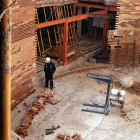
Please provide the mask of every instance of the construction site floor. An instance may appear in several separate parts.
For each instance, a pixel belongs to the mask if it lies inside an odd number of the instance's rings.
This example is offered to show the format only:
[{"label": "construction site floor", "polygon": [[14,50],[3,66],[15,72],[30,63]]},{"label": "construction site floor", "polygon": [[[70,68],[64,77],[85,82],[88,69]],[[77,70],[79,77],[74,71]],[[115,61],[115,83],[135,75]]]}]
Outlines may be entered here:
[{"label": "construction site floor", "polygon": [[[87,61],[87,60],[90,55],[91,57],[93,53],[100,48],[101,48],[101,43],[102,43],[100,39],[93,40],[92,38],[84,38],[84,37],[76,43],[72,45],[69,45],[68,48],[69,51],[72,52],[73,52],[74,50],[75,54],[73,54],[67,58],[68,64],[70,65],[67,65],[67,69],[72,68],[71,65],[72,64],[76,65],[82,63],[78,61],[77,60],[83,61],[82,64],[83,62]],[[52,46],[52,48],[51,52],[48,52],[48,55],[46,53],[46,56],[44,55],[45,56],[39,57],[37,59],[37,66],[36,70],[37,74],[37,79],[41,79],[44,72],[44,65],[45,61],[47,55],[51,57],[51,61],[55,64],[56,67],[62,67],[61,65],[62,61],[61,58],[54,56],[56,55],[53,55],[58,53],[55,53],[60,51],[58,50],[54,51]],[[60,71],[65,71],[63,70],[65,69],[61,70]],[[59,70],[57,70],[57,74],[58,72]],[[62,53],[61,56],[62,58]]]},{"label": "construction site floor", "polygon": [[[94,69],[81,72],[80,73],[74,72],[71,74],[56,78],[54,82],[55,87],[53,92],[63,97],[62,101],[54,105],[47,103],[45,106],[46,109],[40,112],[36,115],[32,121],[32,125],[29,127],[28,131],[29,135],[24,140],[54,140],[58,133],[71,135],[77,133],[81,135],[84,140],[108,140],[112,139],[117,140],[139,140],[140,138],[140,90],[139,88],[140,78],[138,78],[140,69],[138,68],[133,70],[127,69],[123,69],[119,71],[113,70],[108,68],[104,69],[100,68],[98,69]],[[96,79],[87,78],[87,74],[88,72],[97,74],[101,74],[108,75],[112,76],[114,81],[113,84],[113,88],[119,89],[120,87],[124,90],[126,90],[125,102],[123,111],[125,112],[125,116],[121,117],[120,109],[116,108],[109,108],[108,115],[104,115],[95,113],[84,112],[80,109],[93,109],[93,107],[88,107],[81,105],[84,103],[89,103],[104,104],[106,95],[107,87],[107,83],[99,83]],[[29,108],[31,108],[33,102],[37,100],[37,96],[43,88],[44,84],[44,79],[36,85],[36,89],[37,89],[35,93],[29,96],[18,105],[12,112],[12,126],[11,128],[14,132],[20,125]],[[122,87],[119,83],[119,78],[126,76],[130,76],[134,78],[134,82],[138,84],[128,89]],[[45,130],[50,128],[54,125],[55,126],[60,125],[60,128],[56,130],[54,134],[48,135],[45,134]],[[102,93],[99,91],[103,91]]]}]

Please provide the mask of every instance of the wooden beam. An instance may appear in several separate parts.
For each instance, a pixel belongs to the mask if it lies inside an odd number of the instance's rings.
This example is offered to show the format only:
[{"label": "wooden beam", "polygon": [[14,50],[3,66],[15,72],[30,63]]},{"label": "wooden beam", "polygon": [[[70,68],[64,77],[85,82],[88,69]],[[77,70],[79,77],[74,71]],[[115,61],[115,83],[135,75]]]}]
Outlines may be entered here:
[{"label": "wooden beam", "polygon": [[11,5],[13,5],[12,2],[12,0],[1,0],[0,3],[4,10],[4,7],[9,7],[7,11],[7,12],[4,13],[1,20],[1,24],[0,26],[1,30],[0,37],[1,35],[0,42],[0,80],[0,118],[0,140],[10,140],[11,138],[10,134],[11,126],[11,28],[12,18],[11,20],[12,14],[12,10]]},{"label": "wooden beam", "polygon": [[115,19],[116,17],[116,15],[109,14],[107,15],[108,14],[104,15],[100,14],[97,15],[93,14],[89,14],[89,18],[90,17],[103,18]]}]

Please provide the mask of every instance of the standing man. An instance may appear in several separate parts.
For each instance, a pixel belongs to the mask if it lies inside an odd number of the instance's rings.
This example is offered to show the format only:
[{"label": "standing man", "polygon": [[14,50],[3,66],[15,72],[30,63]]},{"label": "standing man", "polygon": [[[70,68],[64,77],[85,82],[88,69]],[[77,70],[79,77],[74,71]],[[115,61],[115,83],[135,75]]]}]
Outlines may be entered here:
[{"label": "standing man", "polygon": [[53,89],[53,75],[56,69],[56,68],[53,62],[51,62],[50,57],[47,57],[45,63],[44,67],[45,77],[45,87],[43,88],[48,88],[48,84],[50,80],[50,87],[52,91]]}]

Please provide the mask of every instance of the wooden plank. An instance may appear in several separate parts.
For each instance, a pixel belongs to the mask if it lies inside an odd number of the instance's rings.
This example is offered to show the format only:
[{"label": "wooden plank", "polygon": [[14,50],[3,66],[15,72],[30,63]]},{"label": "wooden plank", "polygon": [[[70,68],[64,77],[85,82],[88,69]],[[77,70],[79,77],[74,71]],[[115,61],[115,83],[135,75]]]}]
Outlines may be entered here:
[{"label": "wooden plank", "polygon": [[67,56],[67,57],[71,57],[70,56],[75,54],[75,51],[72,51],[68,53]]},{"label": "wooden plank", "polygon": [[50,97],[50,98],[46,100],[47,102],[54,105],[60,102],[60,100],[61,102],[63,98],[61,98],[63,97],[57,94],[55,94],[54,97]]}]

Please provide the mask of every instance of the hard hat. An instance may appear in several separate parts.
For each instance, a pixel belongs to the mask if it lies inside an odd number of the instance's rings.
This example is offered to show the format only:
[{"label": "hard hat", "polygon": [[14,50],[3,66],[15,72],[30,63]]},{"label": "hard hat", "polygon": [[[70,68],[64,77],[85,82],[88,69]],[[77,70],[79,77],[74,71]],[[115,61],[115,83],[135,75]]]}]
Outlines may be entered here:
[{"label": "hard hat", "polygon": [[50,57],[47,57],[45,62],[47,63],[50,62]]}]

